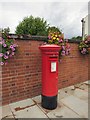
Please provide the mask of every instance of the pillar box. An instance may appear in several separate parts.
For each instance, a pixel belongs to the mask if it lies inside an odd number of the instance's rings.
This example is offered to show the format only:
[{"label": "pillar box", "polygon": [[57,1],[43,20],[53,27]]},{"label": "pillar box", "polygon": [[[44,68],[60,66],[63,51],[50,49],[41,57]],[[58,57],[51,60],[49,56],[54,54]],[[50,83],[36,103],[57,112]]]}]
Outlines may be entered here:
[{"label": "pillar box", "polygon": [[45,109],[49,109],[51,110],[56,108],[57,106],[57,102],[58,86],[58,56],[60,48],[60,46],[56,45],[43,45],[38,48],[42,51],[42,99],[41,103],[42,107],[47,108]]}]

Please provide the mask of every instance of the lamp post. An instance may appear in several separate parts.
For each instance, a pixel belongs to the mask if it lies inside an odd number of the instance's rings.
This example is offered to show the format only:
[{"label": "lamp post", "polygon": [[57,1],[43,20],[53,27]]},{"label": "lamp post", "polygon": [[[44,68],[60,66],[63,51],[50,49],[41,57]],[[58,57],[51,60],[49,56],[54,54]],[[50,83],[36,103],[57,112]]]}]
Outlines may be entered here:
[{"label": "lamp post", "polygon": [[84,40],[85,28],[85,22],[83,17],[81,21],[82,23],[82,39]]}]

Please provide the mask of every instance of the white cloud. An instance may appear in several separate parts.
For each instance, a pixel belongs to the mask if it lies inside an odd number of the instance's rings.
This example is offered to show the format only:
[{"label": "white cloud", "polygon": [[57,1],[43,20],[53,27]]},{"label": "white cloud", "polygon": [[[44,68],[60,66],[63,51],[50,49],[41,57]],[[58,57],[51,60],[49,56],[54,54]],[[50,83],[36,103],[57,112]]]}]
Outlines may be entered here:
[{"label": "white cloud", "polygon": [[59,27],[65,33],[65,37],[69,37],[68,38],[75,36],[81,35],[81,19],[87,15],[88,13],[88,2],[2,2],[4,3],[0,3],[1,8],[0,9],[0,14],[3,13],[1,17],[2,21],[0,23],[0,27],[5,27],[9,26],[11,30],[11,32],[14,32],[16,27],[18,24],[24,17],[32,15],[36,17],[37,16],[42,17],[50,23],[50,25],[54,25]]},{"label": "white cloud", "polygon": [[[90,0],[67,0],[69,1],[65,0],[13,0],[13,2],[34,2],[32,3],[39,2],[88,2]],[[12,0],[0,0],[2,2],[12,2]]]}]

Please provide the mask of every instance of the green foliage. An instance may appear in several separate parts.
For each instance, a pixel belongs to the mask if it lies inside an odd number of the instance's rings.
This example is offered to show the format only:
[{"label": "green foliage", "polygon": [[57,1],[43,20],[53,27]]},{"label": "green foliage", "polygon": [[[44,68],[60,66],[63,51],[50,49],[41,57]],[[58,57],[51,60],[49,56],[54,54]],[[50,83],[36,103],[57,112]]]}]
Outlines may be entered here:
[{"label": "green foliage", "polygon": [[14,39],[7,39],[11,37],[9,35],[8,37],[8,33],[7,35],[5,31],[5,34],[3,31],[2,36],[1,38],[0,36],[0,46],[2,49],[2,51],[0,51],[0,65],[4,65],[5,64],[6,65],[7,64],[7,60],[13,56],[15,54],[17,45],[14,43]]},{"label": "green foliage", "polygon": [[35,18],[32,16],[28,17],[25,17],[22,22],[21,21],[17,27],[16,28],[16,32],[15,30],[16,34],[20,35],[21,34],[25,34],[38,35],[47,35],[47,29],[49,25],[47,24],[47,20],[46,22],[43,18],[37,17]]},{"label": "green foliage", "polygon": [[70,39],[75,40],[82,40],[82,37],[80,36],[76,36],[78,37],[73,37]]},{"label": "green foliage", "polygon": [[53,27],[49,27],[47,31],[50,32],[59,32],[61,34],[62,33],[59,29],[58,27],[52,26]]},{"label": "green foliage", "polygon": [[59,45],[61,49],[60,48],[59,55],[59,60],[61,55],[62,56],[63,56],[71,54],[70,53],[70,46],[67,39],[65,42],[64,38],[64,34],[60,34],[60,32],[49,32],[48,37],[49,40],[48,41],[49,44],[54,44]]},{"label": "green foliage", "polygon": [[9,34],[10,30],[10,28],[8,27],[6,28],[1,29],[1,32],[7,34]]},{"label": "green foliage", "polygon": [[84,55],[89,54],[89,49],[88,49],[90,46],[90,36],[86,36],[84,40],[80,42],[79,46],[78,46],[80,53]]}]

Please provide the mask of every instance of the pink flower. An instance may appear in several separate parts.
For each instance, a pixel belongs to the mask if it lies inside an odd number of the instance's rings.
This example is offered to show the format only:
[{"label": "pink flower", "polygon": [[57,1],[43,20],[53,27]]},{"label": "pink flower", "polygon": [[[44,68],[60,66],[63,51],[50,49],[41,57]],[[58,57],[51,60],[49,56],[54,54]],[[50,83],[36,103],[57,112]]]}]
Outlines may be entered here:
[{"label": "pink flower", "polygon": [[0,62],[0,65],[4,65],[4,62]]},{"label": "pink flower", "polygon": [[83,50],[81,52],[82,54],[86,54],[87,51],[84,47]]},{"label": "pink flower", "polygon": [[62,49],[65,50],[65,46],[62,46]]},{"label": "pink flower", "polygon": [[0,37],[0,44],[4,44],[5,43],[4,39]]},{"label": "pink flower", "polygon": [[66,55],[70,54],[69,53],[68,49],[66,52]]},{"label": "pink flower", "polygon": [[4,43],[3,46],[4,47],[8,46]]},{"label": "pink flower", "polygon": [[8,36],[8,38],[11,38],[11,36]]},{"label": "pink flower", "polygon": [[4,40],[0,40],[0,44],[4,44]]},{"label": "pink flower", "polygon": [[8,59],[8,56],[6,55],[4,55],[4,59]]},{"label": "pink flower", "polygon": [[49,34],[48,38],[51,39],[51,36]]},{"label": "pink flower", "polygon": [[10,45],[10,48],[13,48],[13,45]]},{"label": "pink flower", "polygon": [[3,55],[3,53],[0,53],[0,57],[4,56]]},{"label": "pink flower", "polygon": [[81,52],[83,55],[83,50]]},{"label": "pink flower", "polygon": [[17,45],[15,44],[13,44],[13,47],[17,47]]},{"label": "pink flower", "polygon": [[88,43],[88,41],[85,41],[85,43]]},{"label": "pink flower", "polygon": [[15,48],[12,48],[12,51],[15,51]]},{"label": "pink flower", "polygon": [[86,48],[83,48],[83,51],[86,52]]},{"label": "pink flower", "polygon": [[16,53],[12,52],[12,56],[13,55]]},{"label": "pink flower", "polygon": [[65,56],[65,52],[64,49],[61,53],[62,56]]},{"label": "pink flower", "polygon": [[62,38],[61,40],[60,38],[59,42],[63,42]]}]

